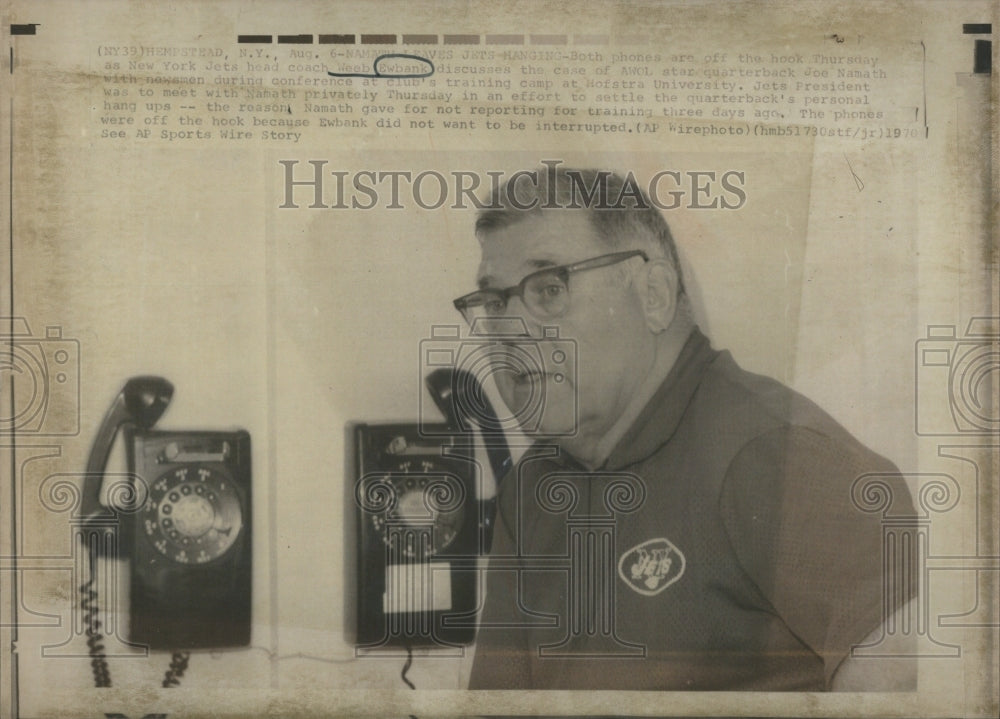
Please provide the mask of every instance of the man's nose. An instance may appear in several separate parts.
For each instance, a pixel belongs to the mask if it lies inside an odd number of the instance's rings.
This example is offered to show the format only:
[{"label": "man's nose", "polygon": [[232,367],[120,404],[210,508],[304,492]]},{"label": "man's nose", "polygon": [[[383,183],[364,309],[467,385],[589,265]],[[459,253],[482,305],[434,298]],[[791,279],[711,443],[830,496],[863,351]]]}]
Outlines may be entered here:
[{"label": "man's nose", "polygon": [[544,323],[537,319],[528,309],[520,296],[514,296],[509,299],[506,307],[505,318],[514,321],[520,321],[524,329],[524,336],[536,339],[542,339]]}]

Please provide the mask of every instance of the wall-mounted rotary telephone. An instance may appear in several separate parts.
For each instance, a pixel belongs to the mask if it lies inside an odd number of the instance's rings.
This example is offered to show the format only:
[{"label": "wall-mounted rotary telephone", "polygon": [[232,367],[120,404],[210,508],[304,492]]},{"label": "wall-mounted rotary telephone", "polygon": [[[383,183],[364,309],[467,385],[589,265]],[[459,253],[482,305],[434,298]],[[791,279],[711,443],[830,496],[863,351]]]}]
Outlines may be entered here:
[{"label": "wall-mounted rotary telephone", "polygon": [[[86,607],[93,610],[93,565],[98,555],[106,555],[115,548],[115,558],[128,559],[130,592],[128,640],[152,648],[176,651],[249,645],[251,621],[251,474],[250,435],[246,432],[152,430],[170,402],[174,387],[164,378],[144,376],[130,379],[111,405],[99,429],[88,459],[80,509],[88,532],[82,534],[90,550],[91,580],[84,586]],[[101,486],[112,445],[119,429],[123,429],[133,505],[126,508],[106,508],[100,501]],[[98,685],[111,685],[102,656],[100,666],[93,664]],[[92,629],[88,627],[93,661],[98,661]]]},{"label": "wall-mounted rotary telephone", "polygon": [[348,426],[347,512],[356,556],[349,599],[349,632],[359,647],[459,645],[471,643],[475,635],[479,580],[478,558],[490,550],[495,510],[494,499],[479,499],[476,484],[480,475],[475,448],[484,449],[494,476],[499,481],[511,467],[510,453],[494,411],[472,374],[462,369],[442,368],[427,375],[426,385],[446,420],[444,424],[353,423]]}]

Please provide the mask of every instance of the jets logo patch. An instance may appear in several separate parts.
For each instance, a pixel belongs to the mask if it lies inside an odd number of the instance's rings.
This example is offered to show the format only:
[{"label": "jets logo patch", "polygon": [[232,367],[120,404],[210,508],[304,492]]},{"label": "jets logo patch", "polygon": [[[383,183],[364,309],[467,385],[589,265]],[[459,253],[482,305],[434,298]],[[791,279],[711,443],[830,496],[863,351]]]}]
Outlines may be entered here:
[{"label": "jets logo patch", "polygon": [[685,565],[685,558],[678,548],[665,538],[656,538],[642,543],[623,553],[618,564],[618,574],[631,589],[642,595],[653,596],[661,592],[680,578],[683,573]]}]

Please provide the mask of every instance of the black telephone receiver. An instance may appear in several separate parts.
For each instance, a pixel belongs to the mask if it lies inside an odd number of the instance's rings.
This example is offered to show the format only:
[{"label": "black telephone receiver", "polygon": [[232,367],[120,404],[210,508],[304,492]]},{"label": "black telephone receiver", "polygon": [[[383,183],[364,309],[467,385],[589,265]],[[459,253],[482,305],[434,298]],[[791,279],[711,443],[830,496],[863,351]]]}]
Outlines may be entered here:
[{"label": "black telephone receiver", "polygon": [[[435,403],[446,419],[447,424],[457,433],[470,433],[478,429],[495,481],[499,484],[509,471],[512,465],[510,450],[496,412],[478,380],[473,374],[462,368],[438,368],[427,375],[425,383]],[[481,542],[483,553],[488,554],[491,548],[496,511],[496,498],[492,497],[483,501],[481,525]]]},{"label": "black telephone receiver", "polygon": [[472,643],[475,636],[479,580],[478,558],[490,550],[496,501],[477,499],[476,429],[480,429],[493,473],[499,481],[511,465],[510,454],[495,414],[473,374],[457,368],[441,368],[428,375],[426,385],[446,420],[445,424],[356,423],[348,425],[348,511],[356,531],[348,538],[357,550],[348,614],[355,622],[347,628],[359,647],[414,646],[454,646]]},{"label": "black telephone receiver", "polygon": [[[180,650],[245,646],[250,642],[251,610],[251,492],[250,437],[246,431],[154,431],[152,427],[165,411],[173,395],[172,383],[160,377],[143,376],[129,379],[110,407],[98,431],[88,459],[81,502],[84,525],[99,533],[103,541],[90,541],[91,551],[106,552],[115,545],[106,536],[117,532],[119,557],[130,559],[129,641],[156,649]],[[124,429],[131,495],[137,506],[124,509],[104,507],[99,499],[107,463],[118,429]]]},{"label": "black telephone receiver", "polygon": [[80,510],[83,517],[94,518],[101,516],[110,516],[111,512],[100,503],[100,492],[107,464],[117,431],[125,425],[145,430],[152,428],[166,410],[172,398],[174,389],[169,381],[161,377],[142,376],[129,379],[106,413],[92,445],[88,458]]}]

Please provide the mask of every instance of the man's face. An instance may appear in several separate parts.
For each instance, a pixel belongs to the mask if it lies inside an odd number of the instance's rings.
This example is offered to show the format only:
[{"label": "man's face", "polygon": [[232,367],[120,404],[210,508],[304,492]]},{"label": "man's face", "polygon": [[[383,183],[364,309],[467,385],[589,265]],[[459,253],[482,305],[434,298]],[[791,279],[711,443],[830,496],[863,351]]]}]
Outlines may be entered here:
[{"label": "man's face", "polygon": [[[502,397],[515,414],[532,397],[545,397],[540,429],[542,434],[576,435],[563,443],[568,449],[599,440],[621,415],[652,362],[654,336],[646,324],[639,292],[633,282],[622,279],[623,270],[631,276],[641,259],[634,258],[621,264],[569,274],[569,311],[554,320],[533,316],[518,297],[511,297],[506,314],[522,318],[535,339],[545,366],[527,374],[498,370],[493,374]],[[570,264],[613,252],[608,244],[599,240],[585,211],[557,210],[532,214],[506,228],[491,232],[483,238],[479,282],[481,287],[500,288],[516,285],[527,275],[545,267]],[[559,365],[548,361],[560,346],[542,336],[544,327],[558,327],[558,343],[575,342],[577,353]]]}]

